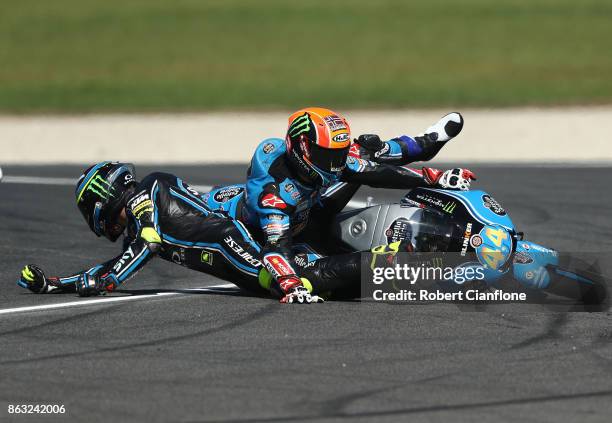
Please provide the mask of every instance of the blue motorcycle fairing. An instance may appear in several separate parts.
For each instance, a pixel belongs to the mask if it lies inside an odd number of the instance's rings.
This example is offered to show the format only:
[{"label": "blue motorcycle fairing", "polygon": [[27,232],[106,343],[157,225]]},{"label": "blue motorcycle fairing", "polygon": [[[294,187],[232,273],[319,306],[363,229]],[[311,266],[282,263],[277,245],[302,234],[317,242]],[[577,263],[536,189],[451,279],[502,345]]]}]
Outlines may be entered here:
[{"label": "blue motorcycle fairing", "polygon": [[498,225],[503,227],[512,232],[514,231],[514,224],[505,211],[498,202],[494,200],[492,196],[481,190],[467,191],[441,190],[443,189],[424,188],[423,191],[430,191],[440,193],[453,198],[462,203],[467,211],[478,221],[487,225]]},{"label": "blue motorcycle fairing", "polygon": [[549,272],[549,267],[559,265],[558,253],[554,250],[539,245],[528,241],[519,241],[516,248],[513,265],[513,277],[517,280],[525,287],[535,289],[544,289],[548,287],[551,279]]},{"label": "blue motorcycle fairing", "polygon": [[512,234],[504,227],[497,225],[484,225],[477,235],[472,235],[470,239],[470,244],[474,249],[479,260],[486,268],[496,271],[500,270],[505,267],[510,259],[513,251],[513,241]]}]

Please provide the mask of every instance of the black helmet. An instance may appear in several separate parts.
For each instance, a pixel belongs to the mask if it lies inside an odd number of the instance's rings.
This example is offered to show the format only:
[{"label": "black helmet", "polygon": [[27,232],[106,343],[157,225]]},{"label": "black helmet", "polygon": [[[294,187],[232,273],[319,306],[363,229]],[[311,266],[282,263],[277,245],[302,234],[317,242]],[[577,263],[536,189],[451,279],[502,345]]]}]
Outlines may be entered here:
[{"label": "black helmet", "polygon": [[116,241],[121,232],[115,233],[109,229],[115,223],[120,212],[125,205],[129,194],[136,183],[134,165],[116,162],[102,162],[88,168],[78,180],[75,194],[78,208],[88,223],[91,230],[98,236],[105,236],[112,241]]}]

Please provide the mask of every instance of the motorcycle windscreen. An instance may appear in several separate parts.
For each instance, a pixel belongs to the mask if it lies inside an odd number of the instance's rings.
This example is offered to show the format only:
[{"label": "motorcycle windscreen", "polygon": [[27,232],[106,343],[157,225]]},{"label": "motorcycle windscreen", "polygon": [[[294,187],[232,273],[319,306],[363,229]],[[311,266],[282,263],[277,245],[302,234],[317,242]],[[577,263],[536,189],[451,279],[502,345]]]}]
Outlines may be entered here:
[{"label": "motorcycle windscreen", "polygon": [[460,226],[454,223],[445,215],[433,210],[421,209],[412,218],[415,222],[411,240],[416,252],[457,252],[461,251],[462,238],[460,235],[462,232]]}]

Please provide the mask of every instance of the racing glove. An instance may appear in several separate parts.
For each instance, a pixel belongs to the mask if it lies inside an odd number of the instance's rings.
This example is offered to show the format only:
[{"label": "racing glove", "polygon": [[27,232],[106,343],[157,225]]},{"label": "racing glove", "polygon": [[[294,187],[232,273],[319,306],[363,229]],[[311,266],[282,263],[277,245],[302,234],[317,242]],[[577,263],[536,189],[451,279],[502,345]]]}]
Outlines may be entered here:
[{"label": "racing glove", "polygon": [[378,135],[372,134],[363,134],[353,141],[357,144],[364,150],[366,154],[362,154],[362,157],[368,159],[378,158],[388,152],[390,148],[388,143],[382,141]]},{"label": "racing glove", "polygon": [[112,279],[108,278],[101,277],[85,273],[79,280],[77,283],[77,291],[79,296],[84,297],[103,295],[107,293],[111,292],[118,286]]},{"label": "racing glove", "polygon": [[278,284],[282,292],[286,294],[299,287],[303,287],[303,284],[300,278],[295,275],[288,275],[290,276],[278,277]]},{"label": "racing glove", "polygon": [[29,264],[24,267],[21,273],[21,276],[17,283],[18,285],[31,291],[35,293],[40,294],[46,293],[52,290],[49,279],[56,279],[54,278],[47,278],[42,270],[38,266],[33,264]]},{"label": "racing glove", "polygon": [[470,189],[471,181],[477,179],[474,173],[467,169],[457,168],[451,170],[443,171],[434,168],[422,167],[423,177],[430,186],[440,188],[466,191]]},{"label": "racing glove", "polygon": [[296,303],[302,303],[306,304],[324,302],[324,301],[321,297],[311,294],[308,288],[304,287],[304,282],[309,282],[305,279],[301,279],[295,275],[292,275],[284,277],[278,279],[277,283],[284,295],[281,296],[280,302],[289,304]]},{"label": "racing glove", "polygon": [[291,304],[296,303],[303,304],[320,303],[324,302],[323,298],[311,294],[308,289],[303,286],[297,286],[284,296],[280,300],[281,303]]}]

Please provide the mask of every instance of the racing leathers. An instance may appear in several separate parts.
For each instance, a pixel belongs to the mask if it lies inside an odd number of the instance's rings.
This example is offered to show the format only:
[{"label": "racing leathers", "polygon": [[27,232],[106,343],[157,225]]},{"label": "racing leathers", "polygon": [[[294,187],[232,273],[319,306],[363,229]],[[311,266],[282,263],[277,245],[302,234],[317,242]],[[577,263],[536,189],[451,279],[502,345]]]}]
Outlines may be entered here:
[{"label": "racing leathers", "polygon": [[[364,175],[353,175],[348,178],[344,177],[339,181],[323,191],[321,196],[323,207],[317,212],[329,218],[344,209],[362,184],[374,187],[408,189],[423,185],[434,185],[441,176],[436,169],[426,168],[420,170],[404,166],[411,163],[431,160],[443,147],[447,141],[441,142],[431,138],[429,134],[413,137],[405,135],[383,142],[378,135],[370,134],[365,134],[359,136],[351,146],[347,163],[347,172],[362,173]],[[411,177],[401,177],[406,174]],[[371,180],[375,179],[376,186]]]},{"label": "racing leathers", "polygon": [[[242,223],[229,218],[225,214],[212,211],[197,192],[179,178],[168,173],[154,173],[145,177],[128,196],[125,208],[127,219],[126,235],[122,253],[116,257],[103,263],[66,277],[46,277],[40,268],[31,264],[24,268],[18,284],[37,293],[44,293],[56,291],[78,291],[80,295],[86,296],[115,290],[132,277],[150,260],[157,255],[168,261],[230,281],[244,289],[261,294],[271,291],[282,299],[292,292],[277,290],[263,270],[261,248],[252,238]],[[327,258],[311,263],[304,263],[302,288],[305,284],[309,293],[303,292],[287,297],[286,301],[298,300],[313,292],[331,292],[359,280],[359,256],[342,259]]]},{"label": "racing leathers", "polygon": [[[308,227],[312,212],[321,213],[316,219],[327,219],[343,209],[360,185],[365,184],[373,187],[410,189],[415,187],[435,185],[441,178],[442,172],[426,168],[424,172],[406,168],[362,159],[360,146],[354,144],[339,182],[326,189],[311,186],[301,181],[287,162],[286,145],[281,138],[271,138],[263,141],[256,150],[247,173],[247,184],[235,185],[216,189],[205,195],[204,199],[212,209],[222,210],[238,220],[244,222],[263,246],[261,255],[265,266],[282,287],[285,281],[291,284],[299,284],[300,269],[293,266],[294,258],[293,238],[301,234]],[[404,136],[387,142],[388,150],[378,155],[379,161],[390,160],[407,162],[432,157],[439,148],[434,143],[418,142],[412,138]]]}]

